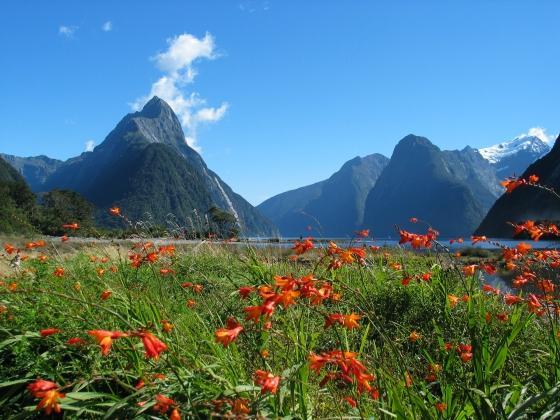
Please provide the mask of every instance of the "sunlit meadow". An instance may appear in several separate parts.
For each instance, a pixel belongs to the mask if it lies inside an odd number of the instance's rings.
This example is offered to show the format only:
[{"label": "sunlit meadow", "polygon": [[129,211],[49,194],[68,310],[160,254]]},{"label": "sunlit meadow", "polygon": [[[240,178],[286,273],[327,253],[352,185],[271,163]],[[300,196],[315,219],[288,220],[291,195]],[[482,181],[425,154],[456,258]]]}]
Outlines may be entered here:
[{"label": "sunlit meadow", "polygon": [[[364,244],[371,232],[359,231],[349,247],[318,243],[311,238],[295,242],[292,248],[254,248],[212,238],[194,243],[174,245],[172,241],[151,241],[139,230],[129,241],[83,243],[72,236],[81,227],[69,220],[63,238],[12,238],[4,244],[0,300],[0,409],[6,418],[41,416],[140,418],[277,417],[300,418],[556,418],[560,409],[560,341],[557,273],[560,266],[560,251],[553,249],[534,250],[529,241],[558,235],[557,227],[528,222],[511,227],[528,239],[514,248],[503,247],[481,259],[453,252],[439,240],[437,230],[412,217],[419,232],[400,231],[400,247],[388,249]],[[511,271],[513,293],[498,290],[485,282],[485,277],[499,271]],[[541,188],[536,177],[504,181],[508,193],[517,188]],[[108,213],[128,224],[125,209],[111,208]],[[471,237],[470,243],[485,242],[486,237]]]}]

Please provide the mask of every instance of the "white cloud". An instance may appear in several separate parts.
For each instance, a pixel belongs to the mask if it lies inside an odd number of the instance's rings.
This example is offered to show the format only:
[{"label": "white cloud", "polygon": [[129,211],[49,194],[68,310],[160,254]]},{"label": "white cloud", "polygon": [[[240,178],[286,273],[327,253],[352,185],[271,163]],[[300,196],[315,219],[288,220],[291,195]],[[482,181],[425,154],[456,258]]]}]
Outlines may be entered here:
[{"label": "white cloud", "polygon": [[538,138],[543,141],[550,144],[554,142],[555,141],[557,136],[551,135],[548,134],[546,129],[541,127],[534,127],[529,129],[527,133],[523,133],[518,136],[519,137],[529,136],[533,136]]},{"label": "white cloud", "polygon": [[159,53],[152,58],[156,66],[165,74],[152,84],[149,94],[139,98],[130,104],[133,110],[140,110],[147,101],[154,96],[158,96],[169,104],[179,118],[186,133],[185,141],[191,147],[199,152],[203,151],[197,141],[197,130],[200,124],[207,124],[217,122],[223,118],[229,106],[225,101],[218,107],[208,107],[205,99],[201,98],[197,91],[186,92],[185,88],[194,81],[197,73],[193,66],[194,62],[201,59],[212,59],[216,58],[214,38],[207,32],[203,38],[198,38],[186,33],[167,40],[168,50]]},{"label": "white cloud", "polygon": [[108,32],[112,30],[112,22],[110,21],[108,21],[104,23],[101,28],[103,32]]},{"label": "white cloud", "polygon": [[215,48],[214,39],[211,34],[206,33],[203,39],[199,39],[192,35],[186,33],[167,40],[169,47],[165,52],[157,54],[153,59],[156,63],[159,69],[166,73],[173,74],[181,72],[189,72],[194,61],[201,58],[211,59],[215,57],[214,48]]},{"label": "white cloud", "polygon": [[77,31],[79,27],[77,26],[69,26],[61,25],[59,28],[59,34],[65,36],[69,38],[72,38],[76,31]]},{"label": "white cloud", "polygon": [[89,152],[93,151],[95,146],[95,142],[93,140],[89,140],[85,142],[85,152]]}]

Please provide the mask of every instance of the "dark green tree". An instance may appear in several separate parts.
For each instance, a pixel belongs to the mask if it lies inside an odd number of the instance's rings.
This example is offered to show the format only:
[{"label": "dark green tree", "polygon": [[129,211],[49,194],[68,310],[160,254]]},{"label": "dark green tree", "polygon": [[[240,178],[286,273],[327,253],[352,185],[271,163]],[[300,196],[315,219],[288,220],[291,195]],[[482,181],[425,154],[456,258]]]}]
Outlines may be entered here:
[{"label": "dark green tree", "polygon": [[218,208],[214,206],[208,210],[208,214],[211,222],[210,233],[215,233],[218,237],[225,238],[229,238],[237,236],[239,233],[239,225],[237,220],[234,215],[230,213]]},{"label": "dark green tree", "polygon": [[93,213],[94,209],[93,205],[76,192],[65,190],[52,190],[41,197],[42,212],[39,224],[42,233],[50,235],[62,235],[68,231],[62,227],[63,224],[72,223],[78,223],[80,228],[77,232],[86,235],[91,233],[94,227],[93,220]]}]

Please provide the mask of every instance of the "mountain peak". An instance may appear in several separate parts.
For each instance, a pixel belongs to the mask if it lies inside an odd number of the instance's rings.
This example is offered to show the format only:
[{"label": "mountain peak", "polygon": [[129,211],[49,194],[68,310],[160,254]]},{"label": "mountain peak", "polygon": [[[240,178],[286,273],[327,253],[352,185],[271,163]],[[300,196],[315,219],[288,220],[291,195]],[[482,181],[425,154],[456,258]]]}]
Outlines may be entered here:
[{"label": "mountain peak", "polygon": [[418,136],[413,134],[409,134],[400,140],[396,147],[398,148],[405,147],[414,147],[418,146],[429,147],[437,147],[432,143],[426,137]]},{"label": "mountain peak", "polygon": [[155,118],[159,117],[163,113],[173,113],[173,111],[169,104],[165,101],[157,96],[153,96],[144,106],[138,114],[142,116],[148,118]]},{"label": "mountain peak", "polygon": [[503,142],[489,147],[478,149],[480,154],[491,163],[495,164],[507,157],[523,151],[533,154],[537,158],[545,154],[550,150],[550,146],[538,136],[533,136],[525,135],[517,137],[512,140]]}]

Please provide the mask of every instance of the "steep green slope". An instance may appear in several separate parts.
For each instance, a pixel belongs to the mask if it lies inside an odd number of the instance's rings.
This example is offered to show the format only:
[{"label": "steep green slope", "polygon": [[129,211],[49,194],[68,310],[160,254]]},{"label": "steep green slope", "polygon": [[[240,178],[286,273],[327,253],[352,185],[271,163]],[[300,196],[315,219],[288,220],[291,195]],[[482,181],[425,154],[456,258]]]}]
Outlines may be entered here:
[{"label": "steep green slope", "polygon": [[0,157],[0,233],[29,233],[35,230],[30,221],[35,210],[35,197],[28,187],[21,175],[4,160]]},{"label": "steep green slope", "polygon": [[274,236],[276,232],[275,226],[245,200],[237,194],[214,173],[208,168],[199,154],[187,145],[179,120],[170,107],[161,99],[154,97],[144,107],[142,111],[125,116],[103,142],[92,151],[83,154],[62,164],[46,181],[45,189],[59,188],[77,191],[93,203],[98,209],[98,220],[105,225],[114,223],[104,215],[108,206],[119,204],[132,219],[144,219],[148,213],[154,223],[164,224],[175,216],[176,223],[183,224],[195,211],[202,217],[213,205],[236,216],[242,234],[248,236]]}]

